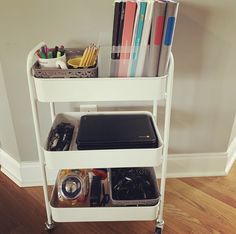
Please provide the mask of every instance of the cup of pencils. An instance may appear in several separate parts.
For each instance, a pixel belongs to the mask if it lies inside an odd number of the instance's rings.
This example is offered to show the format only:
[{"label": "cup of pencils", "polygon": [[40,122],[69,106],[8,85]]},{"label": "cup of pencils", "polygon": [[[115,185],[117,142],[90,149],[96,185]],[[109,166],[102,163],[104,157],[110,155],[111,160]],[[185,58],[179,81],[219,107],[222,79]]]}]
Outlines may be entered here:
[{"label": "cup of pencils", "polygon": [[56,68],[67,69],[66,60],[66,58],[64,46],[59,46],[61,47],[55,46],[55,48],[49,48],[45,45],[44,45],[37,51],[36,52],[37,58],[38,56],[38,61],[41,67],[44,68]]},{"label": "cup of pencils", "polygon": [[67,62],[69,66],[76,69],[79,68],[87,68],[95,66],[97,61],[98,51],[99,53],[99,48],[94,44],[90,44],[84,51],[82,56],[79,56],[69,59]]}]

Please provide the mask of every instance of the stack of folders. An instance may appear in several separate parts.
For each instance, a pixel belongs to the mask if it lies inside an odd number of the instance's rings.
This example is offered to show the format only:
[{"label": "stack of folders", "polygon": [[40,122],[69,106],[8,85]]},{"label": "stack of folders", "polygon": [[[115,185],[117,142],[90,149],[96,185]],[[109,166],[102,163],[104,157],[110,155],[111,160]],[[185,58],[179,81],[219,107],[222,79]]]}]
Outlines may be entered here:
[{"label": "stack of folders", "polygon": [[115,0],[114,13],[111,60],[111,77],[154,77],[166,75],[171,51],[179,3],[175,0]]}]

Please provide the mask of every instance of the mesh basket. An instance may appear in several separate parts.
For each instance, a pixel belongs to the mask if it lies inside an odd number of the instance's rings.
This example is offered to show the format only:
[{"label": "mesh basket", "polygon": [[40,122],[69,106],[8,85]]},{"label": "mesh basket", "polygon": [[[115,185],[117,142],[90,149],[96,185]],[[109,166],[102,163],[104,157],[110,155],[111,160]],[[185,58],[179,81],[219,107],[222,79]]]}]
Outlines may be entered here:
[{"label": "mesh basket", "polygon": [[[40,67],[40,65],[37,60],[37,62],[32,66],[32,75],[37,78],[94,78],[98,77],[98,71],[97,62],[94,67],[83,68],[79,68],[75,69],[70,67],[68,69],[52,68],[44,68]],[[65,49],[66,57],[67,62],[69,59],[83,54],[83,50],[81,49]]]}]

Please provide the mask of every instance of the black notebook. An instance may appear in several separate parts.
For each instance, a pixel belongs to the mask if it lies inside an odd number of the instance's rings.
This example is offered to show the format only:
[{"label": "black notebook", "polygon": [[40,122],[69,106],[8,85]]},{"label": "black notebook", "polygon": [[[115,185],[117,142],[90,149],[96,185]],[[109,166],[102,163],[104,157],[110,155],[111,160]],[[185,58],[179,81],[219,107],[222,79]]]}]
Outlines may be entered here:
[{"label": "black notebook", "polygon": [[158,148],[158,140],[153,124],[152,118],[148,115],[143,114],[123,115],[110,115],[100,114],[98,115],[85,115],[81,117],[78,135],[76,140],[77,144],[77,148],[81,150],[104,149],[116,149],[139,148]]}]

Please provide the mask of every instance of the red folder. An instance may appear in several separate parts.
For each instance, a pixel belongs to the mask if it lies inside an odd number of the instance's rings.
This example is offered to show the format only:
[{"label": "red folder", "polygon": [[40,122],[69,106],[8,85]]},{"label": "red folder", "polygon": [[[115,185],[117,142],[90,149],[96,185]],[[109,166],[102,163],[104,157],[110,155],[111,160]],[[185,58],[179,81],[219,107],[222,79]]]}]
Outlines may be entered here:
[{"label": "red folder", "polygon": [[126,77],[128,74],[128,70],[130,54],[130,48],[131,50],[133,32],[135,19],[136,10],[137,6],[136,2],[128,1],[127,0],[126,4],[124,20],[123,32],[122,39],[121,49],[119,65],[119,69],[118,76],[121,77]]}]

